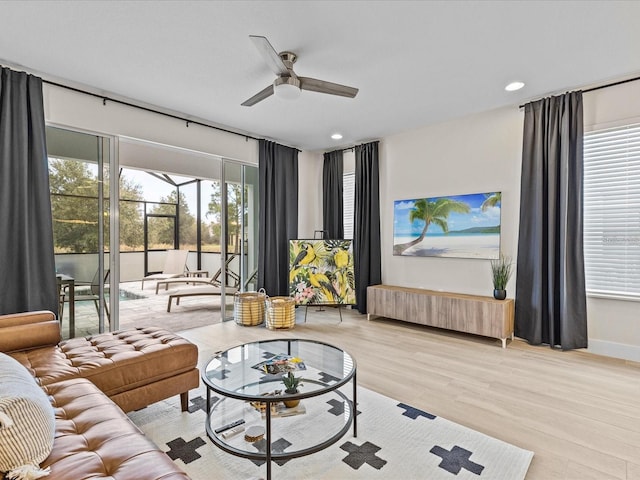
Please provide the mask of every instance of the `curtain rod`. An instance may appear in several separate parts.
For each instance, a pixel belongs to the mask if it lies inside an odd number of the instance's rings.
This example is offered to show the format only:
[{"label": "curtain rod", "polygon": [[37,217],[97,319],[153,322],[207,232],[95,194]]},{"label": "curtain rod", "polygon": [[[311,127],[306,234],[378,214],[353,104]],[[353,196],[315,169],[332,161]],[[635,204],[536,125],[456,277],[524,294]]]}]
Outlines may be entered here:
[{"label": "curtain rod", "polygon": [[325,153],[337,152],[338,151],[342,152],[355,151],[356,147],[365,145],[369,143],[378,142],[380,141],[378,140],[372,140],[374,141],[358,144],[360,145],[355,145],[353,146],[326,152]]},{"label": "curtain rod", "polygon": [[327,154],[335,152],[342,152],[355,151],[356,146],[350,146],[352,147],[347,147],[342,149],[338,149],[329,151],[326,151],[322,154]]},{"label": "curtain rod", "polygon": [[338,151],[346,152],[349,151],[355,151],[355,150],[357,147],[366,145],[370,143],[380,142],[380,140],[371,140],[373,141],[363,143],[349,147],[343,148],[345,149],[337,150]]},{"label": "curtain rod", "polygon": [[[619,85],[635,81],[640,80],[640,76],[628,79],[615,82],[594,87],[588,89],[582,90],[583,93],[587,93],[598,90]],[[519,105],[519,108],[524,108],[525,104],[521,105]]]},{"label": "curtain rod", "polygon": [[152,113],[161,115],[185,122],[187,127],[191,124],[197,125],[214,129],[228,133],[244,137],[246,139],[259,140],[259,139],[249,135],[222,128],[197,121],[188,119],[180,116],[160,111],[109,97],[104,95],[100,95],[92,92],[77,88],[55,82],[44,79],[41,82],[51,85],[87,95],[102,99],[103,101],[103,105],[106,105],[106,101],[108,101],[127,106],[143,110]]}]

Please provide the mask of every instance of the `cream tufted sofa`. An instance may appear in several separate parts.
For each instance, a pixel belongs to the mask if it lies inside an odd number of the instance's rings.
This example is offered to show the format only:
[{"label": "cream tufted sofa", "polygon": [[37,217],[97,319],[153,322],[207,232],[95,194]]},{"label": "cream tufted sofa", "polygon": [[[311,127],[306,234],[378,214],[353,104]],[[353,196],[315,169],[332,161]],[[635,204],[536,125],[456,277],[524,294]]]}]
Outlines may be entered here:
[{"label": "cream tufted sofa", "polygon": [[119,480],[168,480],[189,478],[173,462],[130,421],[125,412],[135,410],[174,395],[180,395],[183,411],[187,408],[189,390],[198,386],[197,347],[183,338],[165,330],[154,328],[141,328],[61,341],[59,324],[51,312],[42,311],[0,316],[0,351],[7,353],[25,367],[51,399],[55,416],[55,436],[51,453],[39,466],[52,470],[47,480],[73,480],[85,478],[115,478]]}]

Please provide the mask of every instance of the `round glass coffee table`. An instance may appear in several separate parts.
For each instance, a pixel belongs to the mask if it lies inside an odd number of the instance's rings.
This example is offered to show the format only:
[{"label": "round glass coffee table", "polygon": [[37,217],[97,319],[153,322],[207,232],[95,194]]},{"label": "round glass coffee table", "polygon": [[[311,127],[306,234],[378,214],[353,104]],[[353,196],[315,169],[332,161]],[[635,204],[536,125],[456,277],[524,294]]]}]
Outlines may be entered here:
[{"label": "round glass coffee table", "polygon": [[[356,363],[351,355],[337,347],[318,341],[295,339],[280,339],[247,343],[216,354],[205,366],[201,376],[207,388],[207,408],[206,431],[213,443],[224,451],[248,459],[266,461],[267,480],[271,479],[271,460],[286,460],[315,453],[335,443],[353,426],[353,435],[357,437],[357,424],[355,410],[357,404],[356,381]],[[286,394],[281,377],[291,370],[296,377],[302,377],[302,385],[296,394]],[[296,407],[285,407],[284,401],[300,401]],[[212,400],[212,393],[220,395]],[[352,389],[347,386],[350,381]]]}]

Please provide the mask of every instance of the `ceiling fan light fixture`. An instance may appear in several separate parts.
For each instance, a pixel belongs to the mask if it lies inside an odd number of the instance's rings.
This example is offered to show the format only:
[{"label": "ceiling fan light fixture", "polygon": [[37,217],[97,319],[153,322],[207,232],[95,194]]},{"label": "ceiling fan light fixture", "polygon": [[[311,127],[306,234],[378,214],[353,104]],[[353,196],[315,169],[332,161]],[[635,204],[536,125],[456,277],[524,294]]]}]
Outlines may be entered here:
[{"label": "ceiling fan light fixture", "polygon": [[300,80],[296,78],[292,77],[278,77],[274,82],[274,91],[276,96],[288,100],[293,100],[297,99],[300,95],[301,91],[300,84]]},{"label": "ceiling fan light fixture", "polygon": [[308,77],[298,77],[293,70],[293,66],[297,58],[296,54],[288,51],[277,53],[266,37],[262,36],[250,35],[251,40],[259,51],[268,67],[277,75],[276,80],[265,88],[245,101],[240,105],[250,107],[273,95],[287,99],[295,99],[299,97],[302,90],[350,98],[354,98],[358,92],[357,88]]}]

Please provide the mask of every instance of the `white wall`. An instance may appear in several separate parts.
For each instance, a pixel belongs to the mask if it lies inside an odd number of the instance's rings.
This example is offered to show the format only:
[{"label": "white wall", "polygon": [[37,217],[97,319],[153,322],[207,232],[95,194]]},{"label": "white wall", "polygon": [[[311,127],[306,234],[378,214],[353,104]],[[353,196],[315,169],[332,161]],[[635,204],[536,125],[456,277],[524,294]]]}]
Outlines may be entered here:
[{"label": "white wall", "polygon": [[[501,224],[501,252],[516,259],[517,247],[523,114],[516,107],[487,112],[382,139],[380,168],[381,188],[382,273],[383,283],[490,296],[493,290],[489,260],[428,257],[393,256],[393,202],[397,200],[427,197],[502,191]],[[515,274],[507,286],[509,298],[515,294]]]},{"label": "white wall", "polygon": [[104,106],[101,99],[47,84],[43,85],[45,120],[49,123],[104,134],[125,136],[212,154],[227,158],[258,164],[258,149],[256,140],[193,124],[186,126],[186,122],[108,101]]},{"label": "white wall", "polygon": [[[380,141],[380,183],[382,270],[383,283],[491,296],[493,290],[489,260],[393,256],[393,200],[421,197],[502,191],[501,248],[506,255],[516,256],[517,246],[523,115],[516,107],[489,112],[388,137]],[[322,176],[323,156],[307,154],[300,165],[300,180],[299,232],[310,235],[322,226]],[[354,154],[345,154],[345,170],[354,168]],[[515,289],[515,274],[507,288],[512,297]],[[309,224],[309,219],[317,219],[314,225]]]},{"label": "white wall", "polygon": [[[404,133],[383,139],[380,143],[380,189],[382,264],[382,283],[491,296],[493,290],[489,260],[424,257],[407,257],[393,256],[393,201],[418,197],[502,191],[502,226],[501,249],[507,255],[516,256],[518,237],[518,217],[520,198],[520,161],[522,150],[522,113],[515,107],[481,114]],[[305,156],[305,173],[300,169],[300,203],[299,209],[300,232],[311,233],[322,225],[322,154]],[[515,274],[507,288],[513,297],[515,286]],[[353,163],[352,155],[345,155],[345,169]],[[307,219],[317,218],[316,227],[307,226]]]},{"label": "white wall", "polygon": [[303,151],[299,155],[298,160],[299,164],[298,169],[299,178],[298,191],[299,204],[298,211],[298,238],[314,238],[314,230],[322,230],[323,225],[322,212],[322,186],[323,154]]},{"label": "white wall", "polygon": [[[299,201],[298,226],[299,238],[314,238],[314,232],[323,228],[322,208],[323,194],[322,196],[323,167],[324,158],[322,153],[314,152],[302,151],[299,156]],[[343,169],[345,173],[350,173],[355,171],[355,154],[353,150],[344,152],[343,158]]]}]

